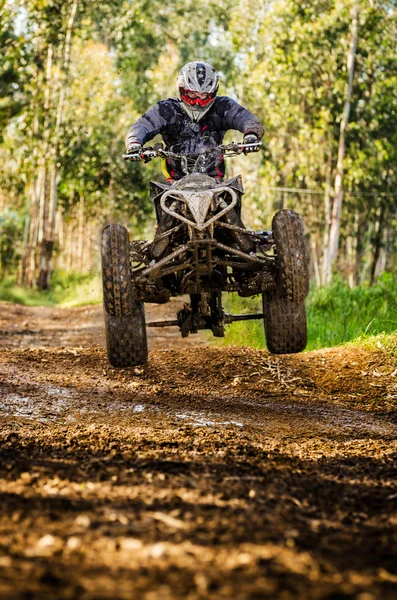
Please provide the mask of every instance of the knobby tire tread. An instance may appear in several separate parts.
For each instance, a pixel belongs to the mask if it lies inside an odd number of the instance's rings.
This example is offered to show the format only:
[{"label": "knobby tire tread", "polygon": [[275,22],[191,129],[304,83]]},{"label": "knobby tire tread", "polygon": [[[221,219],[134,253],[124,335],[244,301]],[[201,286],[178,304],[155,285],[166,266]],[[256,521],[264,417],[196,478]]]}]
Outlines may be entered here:
[{"label": "knobby tire tread", "polygon": [[272,228],[276,249],[276,261],[278,284],[281,288],[283,296],[293,302],[298,302],[302,300],[307,296],[309,285],[308,263],[304,233],[302,222],[298,214],[292,210],[286,209],[280,211],[273,217]]},{"label": "knobby tire tread", "polygon": [[294,302],[282,297],[278,291],[270,295],[263,294],[263,306],[265,333],[267,347],[270,352],[274,354],[288,354],[301,352],[307,346],[307,327],[305,301]]},{"label": "knobby tire tread", "polygon": [[143,303],[137,300],[131,276],[130,261],[130,246],[128,230],[120,225],[112,224],[103,229],[101,241],[102,269],[105,326],[108,360],[113,367],[122,368],[132,367],[146,363],[148,355],[144,307]]},{"label": "knobby tire tread", "polygon": [[129,254],[130,250],[128,230],[124,226],[111,224],[105,227],[102,233],[101,244],[102,266],[103,294],[105,311],[111,316],[120,317],[130,314],[133,308],[133,288],[131,279],[130,262]]},{"label": "knobby tire tread", "polygon": [[113,367],[120,368],[127,368],[145,364],[148,357],[144,307],[143,303],[137,301],[135,309],[133,314],[123,317],[115,317],[108,315],[105,311],[105,322],[107,349],[108,360]]}]

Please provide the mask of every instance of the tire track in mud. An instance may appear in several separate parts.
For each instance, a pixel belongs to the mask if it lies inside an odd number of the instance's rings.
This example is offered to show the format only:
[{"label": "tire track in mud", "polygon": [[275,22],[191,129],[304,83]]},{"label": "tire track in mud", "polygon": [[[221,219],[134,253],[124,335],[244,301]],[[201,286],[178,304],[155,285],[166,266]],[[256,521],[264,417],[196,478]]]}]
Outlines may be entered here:
[{"label": "tire track in mud", "polygon": [[[0,349],[0,598],[123,598],[127,599],[281,598],[370,600],[396,598],[397,493],[395,463],[397,443],[395,368],[382,353],[373,354],[357,349],[342,348],[291,356],[273,356],[253,349],[205,347],[205,340],[172,347],[174,334],[168,332],[169,350],[159,350],[155,330],[148,367],[117,371],[108,366],[104,351],[97,344],[100,310],[96,307],[46,313],[39,324],[37,312],[29,309],[3,317],[0,303],[0,327],[37,329],[41,332],[34,340],[45,347],[25,347],[24,334],[10,335],[13,347]],[[73,325],[74,333],[64,338],[59,333]]]}]

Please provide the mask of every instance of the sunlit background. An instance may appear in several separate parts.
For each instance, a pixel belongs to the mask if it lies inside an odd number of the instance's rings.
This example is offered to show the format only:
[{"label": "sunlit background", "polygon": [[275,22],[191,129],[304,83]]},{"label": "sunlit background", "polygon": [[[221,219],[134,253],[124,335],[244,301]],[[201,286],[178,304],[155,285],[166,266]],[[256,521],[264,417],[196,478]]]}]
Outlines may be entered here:
[{"label": "sunlit background", "polygon": [[[328,251],[338,152],[341,146],[341,124],[346,107],[349,68],[353,76],[349,116],[344,140],[343,193],[338,256],[332,267],[336,278],[330,289],[317,291],[326,302],[336,298],[336,289],[375,287],[383,305],[375,309],[375,325],[367,319],[371,331],[396,329],[394,278],[396,270],[397,154],[397,2],[334,0],[216,0],[175,0],[166,4],[161,0],[70,0],[5,0],[0,11],[0,184],[0,298],[21,300],[26,289],[70,287],[75,279],[94,277],[98,270],[98,236],[104,223],[115,220],[127,225],[134,236],[146,239],[153,237],[153,213],[148,194],[148,180],[162,177],[159,164],[126,164],[122,159],[125,133],[136,118],[159,99],[176,95],[175,80],[179,68],[189,60],[202,59],[213,64],[221,75],[221,94],[230,95],[255,113],[265,125],[262,153],[229,162],[229,174],[242,172],[246,191],[243,214],[246,225],[256,229],[270,228],[273,213],[284,206],[296,209],[303,217],[310,253],[313,288],[330,281],[324,270],[324,257]],[[353,68],[348,59],[354,34],[357,42]],[[376,324],[382,310],[389,325]],[[227,139],[241,140],[239,132],[230,132]],[[353,9],[360,9],[354,32]]]}]

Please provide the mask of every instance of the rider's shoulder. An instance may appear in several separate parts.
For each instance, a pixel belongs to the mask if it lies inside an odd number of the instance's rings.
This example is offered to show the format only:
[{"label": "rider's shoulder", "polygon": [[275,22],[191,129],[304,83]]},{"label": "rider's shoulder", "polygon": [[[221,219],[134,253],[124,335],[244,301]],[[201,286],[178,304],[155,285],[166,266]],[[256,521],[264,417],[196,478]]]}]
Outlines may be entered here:
[{"label": "rider's shoulder", "polygon": [[217,95],[216,100],[218,103],[227,103],[236,104],[236,101],[230,97],[228,96],[218,96]]},{"label": "rider's shoulder", "polygon": [[157,102],[157,106],[166,107],[175,107],[179,106],[180,102],[177,98],[176,98],[168,97],[170,98],[163,99]]},{"label": "rider's shoulder", "polygon": [[175,105],[180,103],[180,102],[177,98],[173,97],[169,97],[164,99],[159,100],[157,104],[161,104],[162,105],[167,104],[171,104]]},{"label": "rider's shoulder", "polygon": [[233,99],[228,96],[217,96],[215,100],[215,106],[221,108],[225,108],[238,105],[238,103]]},{"label": "rider's shoulder", "polygon": [[161,112],[174,112],[179,109],[180,101],[176,98],[170,98],[163,99],[159,101],[158,101],[156,105],[160,111]]},{"label": "rider's shoulder", "polygon": [[159,101],[152,107],[152,110],[158,111],[161,116],[167,119],[171,118],[175,113],[178,109],[179,104],[177,98],[167,98]]}]

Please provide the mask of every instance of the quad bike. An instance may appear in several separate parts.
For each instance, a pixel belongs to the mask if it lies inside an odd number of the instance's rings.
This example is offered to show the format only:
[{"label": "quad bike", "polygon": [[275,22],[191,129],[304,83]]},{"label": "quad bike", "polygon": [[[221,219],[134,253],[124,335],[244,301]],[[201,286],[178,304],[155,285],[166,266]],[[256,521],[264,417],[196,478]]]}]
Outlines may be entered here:
[{"label": "quad bike", "polygon": [[[251,319],[263,319],[267,346],[270,352],[277,354],[301,352],[307,344],[305,300],[308,290],[308,270],[303,227],[298,214],[291,210],[282,210],[276,213],[272,222],[272,231],[252,231],[245,229],[240,218],[242,189],[241,176],[223,182],[206,174],[209,160],[213,160],[215,153],[219,160],[243,153],[247,145],[232,143],[191,155],[178,155],[164,150],[160,144],[142,151],[141,159],[147,161],[155,157],[179,159],[186,176],[170,185],[151,182],[151,196],[155,206],[158,226],[154,241],[130,241],[128,230],[119,224],[107,225],[102,232],[101,245],[104,307],[108,360],[112,366],[123,368],[144,364],[148,357],[144,303],[166,303],[172,296],[189,295],[191,300],[178,312],[175,320],[147,323],[149,327],[178,326],[183,338],[202,329],[210,329],[215,337],[223,337],[226,323]],[[237,292],[242,298],[262,294],[263,313],[235,315],[225,313],[222,307],[222,292]],[[123,156],[127,160],[132,156],[127,154]]]}]

